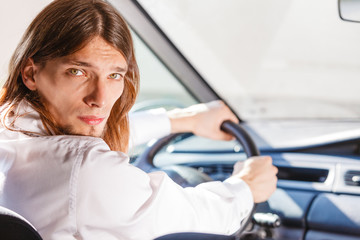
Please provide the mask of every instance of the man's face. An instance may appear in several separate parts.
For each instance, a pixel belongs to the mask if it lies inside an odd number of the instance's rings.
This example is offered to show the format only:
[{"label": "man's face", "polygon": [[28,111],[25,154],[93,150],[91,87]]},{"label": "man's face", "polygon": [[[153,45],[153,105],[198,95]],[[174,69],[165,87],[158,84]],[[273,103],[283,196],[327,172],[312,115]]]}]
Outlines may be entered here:
[{"label": "man's face", "polygon": [[111,110],[115,102],[122,94],[124,87],[124,79],[127,69],[127,64],[125,59],[122,54],[106,42],[101,37],[96,37],[83,48],[71,55],[48,61],[42,67],[35,65],[34,70],[34,78],[36,89],[39,93],[48,109],[57,122],[63,129],[66,133],[71,134],[101,137]]}]

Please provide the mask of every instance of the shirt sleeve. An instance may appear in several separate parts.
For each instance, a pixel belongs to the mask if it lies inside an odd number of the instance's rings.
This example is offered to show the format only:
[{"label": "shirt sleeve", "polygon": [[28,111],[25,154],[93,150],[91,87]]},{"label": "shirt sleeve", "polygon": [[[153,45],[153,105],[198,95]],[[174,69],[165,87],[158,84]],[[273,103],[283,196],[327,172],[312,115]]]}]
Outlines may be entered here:
[{"label": "shirt sleeve", "polygon": [[129,146],[131,148],[149,141],[152,139],[157,139],[165,136],[171,133],[171,125],[165,109],[161,108],[146,111],[131,113],[129,114],[130,132]]},{"label": "shirt sleeve", "polygon": [[238,230],[241,221],[251,210],[253,203],[252,195],[247,185],[242,181],[233,179],[222,182],[214,182],[204,183],[194,188],[183,188],[176,184],[164,172],[155,172],[148,174],[128,163],[127,155],[117,152],[107,151],[101,146],[97,146],[87,151],[78,171],[74,173],[73,179],[76,179],[76,209],[75,209],[77,232],[81,235],[81,239],[139,239],[143,240],[152,239],[169,233],[180,232],[199,232],[223,234],[231,234]]}]

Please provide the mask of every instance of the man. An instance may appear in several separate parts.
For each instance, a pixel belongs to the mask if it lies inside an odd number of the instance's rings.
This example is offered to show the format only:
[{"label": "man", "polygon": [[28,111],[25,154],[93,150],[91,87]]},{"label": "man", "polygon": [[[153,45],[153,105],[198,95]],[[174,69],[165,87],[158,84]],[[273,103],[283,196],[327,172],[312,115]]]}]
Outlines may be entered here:
[{"label": "man", "polygon": [[[140,140],[163,136],[172,132],[192,131],[196,134],[217,139],[232,139],[229,135],[220,131],[219,126],[225,120],[238,120],[222,102],[213,102],[167,113],[145,113],[132,118],[129,125],[128,113],[135,101],[139,85],[139,76],[130,33],[123,19],[111,6],[100,0],[56,0],[43,10],[30,25],[10,61],[9,76],[0,96],[1,117],[0,140],[0,157],[6,179],[3,184],[0,204],[21,214],[36,227],[44,239],[151,239],[168,233],[190,231],[230,234],[237,230],[240,222],[249,212],[253,203],[266,200],[276,188],[276,170],[269,157],[257,157],[235,165],[234,175],[225,181],[205,183],[195,188],[183,189],[161,172],[147,174],[129,164],[127,154],[130,135],[134,145]],[[142,126],[151,124],[152,128],[146,128]]]}]

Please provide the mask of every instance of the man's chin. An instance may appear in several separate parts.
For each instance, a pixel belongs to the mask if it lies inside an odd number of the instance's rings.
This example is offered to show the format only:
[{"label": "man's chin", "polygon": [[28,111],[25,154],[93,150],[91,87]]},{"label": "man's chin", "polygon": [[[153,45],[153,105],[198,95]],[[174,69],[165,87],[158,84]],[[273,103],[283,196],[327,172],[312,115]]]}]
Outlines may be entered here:
[{"label": "man's chin", "polygon": [[104,131],[102,128],[100,131],[100,129],[93,126],[88,127],[90,128],[82,129],[75,129],[77,128],[70,126],[68,126],[64,128],[63,127],[62,132],[66,135],[70,135],[85,136],[96,137],[100,137],[100,138],[104,136]]}]

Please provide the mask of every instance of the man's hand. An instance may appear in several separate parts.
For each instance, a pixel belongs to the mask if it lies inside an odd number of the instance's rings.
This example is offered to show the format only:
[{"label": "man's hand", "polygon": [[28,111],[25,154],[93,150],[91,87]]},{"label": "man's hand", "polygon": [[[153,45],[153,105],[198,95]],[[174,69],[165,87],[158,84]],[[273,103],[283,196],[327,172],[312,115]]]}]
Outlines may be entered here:
[{"label": "man's hand", "polygon": [[234,138],[232,136],[220,130],[221,124],[226,120],[230,120],[238,124],[238,119],[225,104],[221,101],[214,101],[204,104],[200,104],[194,105],[184,109],[177,109],[167,112],[170,119],[172,128],[172,133],[183,132],[191,132],[199,136],[210,138],[216,140],[230,140]]},{"label": "man's hand", "polygon": [[276,175],[278,171],[276,167],[272,165],[272,161],[271,157],[267,156],[261,156],[257,157],[252,157],[245,161],[241,162],[237,162],[234,166],[233,177],[240,178],[247,183],[251,190],[253,197],[255,203],[263,202],[267,200],[275,190],[276,188],[277,179]]},{"label": "man's hand", "polygon": [[[220,130],[221,124],[226,120],[230,120],[238,124],[238,119],[222,101],[215,101],[204,104],[199,104],[183,109],[176,109],[168,112],[172,127],[172,133],[183,132],[191,132],[199,136],[205,137],[217,140],[230,140],[234,137]],[[255,203],[266,201],[276,189],[277,178],[276,176],[278,169],[272,165],[272,161],[271,157],[265,156],[253,157],[245,161],[236,163],[234,167],[233,177],[240,178],[247,183],[251,190]]]}]

